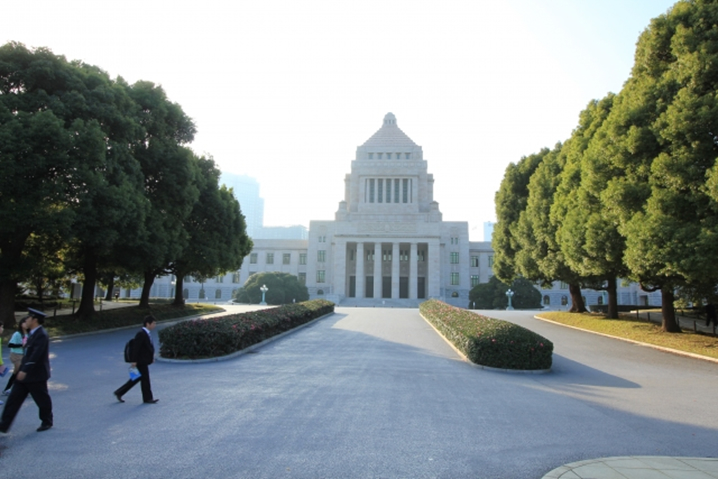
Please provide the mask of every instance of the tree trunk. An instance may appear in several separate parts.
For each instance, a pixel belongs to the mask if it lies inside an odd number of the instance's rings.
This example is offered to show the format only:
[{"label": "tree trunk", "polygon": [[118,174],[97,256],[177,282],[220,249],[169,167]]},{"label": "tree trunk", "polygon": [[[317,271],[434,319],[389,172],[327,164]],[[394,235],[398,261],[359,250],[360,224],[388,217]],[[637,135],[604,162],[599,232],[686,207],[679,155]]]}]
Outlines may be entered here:
[{"label": "tree trunk", "polygon": [[681,333],[682,331],[680,327],[676,321],[674,303],[675,298],[672,287],[664,287],[661,289],[662,303],[662,329],[664,332],[675,333]]},{"label": "tree trunk", "polygon": [[175,296],[174,300],[172,304],[176,306],[184,306],[185,302],[183,292],[183,275],[178,274],[176,277]]},{"label": "tree trunk", "polygon": [[144,283],[141,295],[139,306],[141,308],[149,308],[149,297],[151,288],[155,279],[156,275],[154,271],[144,271]]},{"label": "tree trunk", "polygon": [[6,331],[14,331],[16,326],[15,321],[14,301],[17,285],[15,281],[11,279],[7,279],[0,281],[0,322],[3,324]]},{"label": "tree trunk", "polygon": [[114,275],[112,275],[109,280],[107,286],[107,291],[105,297],[105,301],[111,301],[115,298],[113,298],[114,290],[114,284],[115,280]]},{"label": "tree trunk", "polygon": [[45,290],[44,285],[44,279],[38,279],[36,283],[35,284],[35,291],[41,306],[42,307],[44,303]]},{"label": "tree trunk", "polygon": [[616,278],[614,277],[607,281],[608,304],[607,317],[609,319],[619,319],[618,310],[618,306]]},{"label": "tree trunk", "polygon": [[94,296],[98,273],[97,272],[97,266],[94,252],[86,252],[83,264],[83,269],[84,279],[80,304],[75,314],[82,319],[91,319],[95,312],[94,305]]},{"label": "tree trunk", "polygon": [[572,282],[569,286],[569,292],[571,297],[572,305],[569,311],[577,313],[583,313],[587,311],[581,294],[581,290],[580,285]]}]

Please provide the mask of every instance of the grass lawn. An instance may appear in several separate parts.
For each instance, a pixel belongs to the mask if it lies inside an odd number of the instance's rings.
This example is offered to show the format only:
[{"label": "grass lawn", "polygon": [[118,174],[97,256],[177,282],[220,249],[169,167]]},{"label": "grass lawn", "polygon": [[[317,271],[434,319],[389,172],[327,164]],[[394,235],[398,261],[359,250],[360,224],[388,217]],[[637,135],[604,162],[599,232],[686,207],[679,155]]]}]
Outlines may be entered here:
[{"label": "grass lawn", "polygon": [[542,312],[538,316],[549,320],[587,330],[673,349],[718,359],[718,338],[708,335],[686,330],[682,333],[668,333],[662,332],[659,325],[645,320],[640,320],[628,315],[622,315],[621,319],[606,319],[605,315],[588,313]]},{"label": "grass lawn", "polygon": [[[134,305],[111,309],[106,309],[102,311],[97,310],[92,320],[81,320],[71,315],[68,309],[59,310],[57,316],[53,317],[51,310],[45,321],[44,327],[51,338],[64,335],[98,331],[128,326],[141,326],[145,316],[151,314],[159,321],[198,315],[207,314],[224,311],[221,307],[210,304],[185,304],[182,308],[168,304],[151,304],[149,309]],[[3,336],[6,342],[14,331],[6,330]]]}]

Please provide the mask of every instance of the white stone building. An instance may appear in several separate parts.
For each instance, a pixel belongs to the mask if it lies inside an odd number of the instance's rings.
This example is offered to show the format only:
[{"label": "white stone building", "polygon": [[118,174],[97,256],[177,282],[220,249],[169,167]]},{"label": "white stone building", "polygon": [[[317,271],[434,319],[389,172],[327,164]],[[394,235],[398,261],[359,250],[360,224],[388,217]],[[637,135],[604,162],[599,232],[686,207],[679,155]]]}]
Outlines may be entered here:
[{"label": "white stone building", "polygon": [[[229,301],[236,290],[253,274],[259,272],[285,272],[296,276],[305,283],[312,299],[325,298],[341,305],[415,306],[425,299],[437,298],[459,307],[468,307],[470,289],[477,284],[487,282],[492,274],[493,252],[490,241],[470,242],[468,222],[444,222],[433,193],[434,177],[430,174],[422,149],[399,128],[394,114],[388,112],[380,129],[358,148],[345,179],[345,197],[339,204],[334,220],[311,220],[308,239],[290,240],[253,238],[254,248],[239,270],[201,284],[185,278],[184,294],[188,301]],[[567,286],[557,283],[553,289],[542,290],[543,306],[552,309],[569,309],[570,303]],[[638,292],[635,285],[631,288],[621,288],[620,304],[636,304],[640,300],[650,304],[660,303],[660,295]],[[172,296],[171,278],[157,278],[151,296]],[[584,294],[589,304],[602,303],[603,294],[587,289]],[[140,295],[137,290],[125,295]]]}]

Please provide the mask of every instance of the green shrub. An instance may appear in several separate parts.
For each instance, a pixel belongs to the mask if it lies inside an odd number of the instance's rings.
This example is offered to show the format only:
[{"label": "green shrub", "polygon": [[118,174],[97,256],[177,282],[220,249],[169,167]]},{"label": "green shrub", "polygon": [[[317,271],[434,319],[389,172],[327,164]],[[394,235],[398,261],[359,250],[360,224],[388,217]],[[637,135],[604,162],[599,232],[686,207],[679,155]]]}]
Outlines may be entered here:
[{"label": "green shrub", "polygon": [[506,321],[490,318],[434,300],[429,300],[420,305],[420,313],[473,363],[494,368],[520,370],[542,370],[551,368],[552,361],[553,343],[530,330]]},{"label": "green shrub", "polygon": [[324,300],[314,300],[295,304],[208,319],[196,319],[182,322],[160,331],[159,336],[161,344],[160,355],[166,358],[198,359],[224,356],[243,349],[276,335],[289,330],[334,311],[334,303]]}]

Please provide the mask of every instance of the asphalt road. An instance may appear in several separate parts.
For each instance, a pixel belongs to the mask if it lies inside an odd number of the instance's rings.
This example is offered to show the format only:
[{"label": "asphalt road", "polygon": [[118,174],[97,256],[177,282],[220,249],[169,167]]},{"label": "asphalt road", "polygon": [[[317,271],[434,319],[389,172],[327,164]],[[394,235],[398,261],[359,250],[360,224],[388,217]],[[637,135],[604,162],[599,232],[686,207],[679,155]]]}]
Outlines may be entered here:
[{"label": "asphalt road", "polygon": [[518,322],[555,342],[554,367],[549,374],[510,374],[478,369],[464,362],[413,309],[337,308],[337,313],[242,357],[227,361],[196,364],[157,363],[150,368],[157,405],[142,405],[139,386],[126,395],[124,405],[117,402],[111,392],[125,381],[127,367],[122,360],[122,350],[131,330],[58,340],[51,344],[53,375],[50,385],[55,411],[55,428],[38,434],[37,407],[28,399],[9,434],[0,437],[0,472],[7,478],[498,478],[538,479],[561,464],[598,457],[631,455],[718,456],[718,364],[678,356],[542,322],[523,312],[490,312],[492,316]]}]

